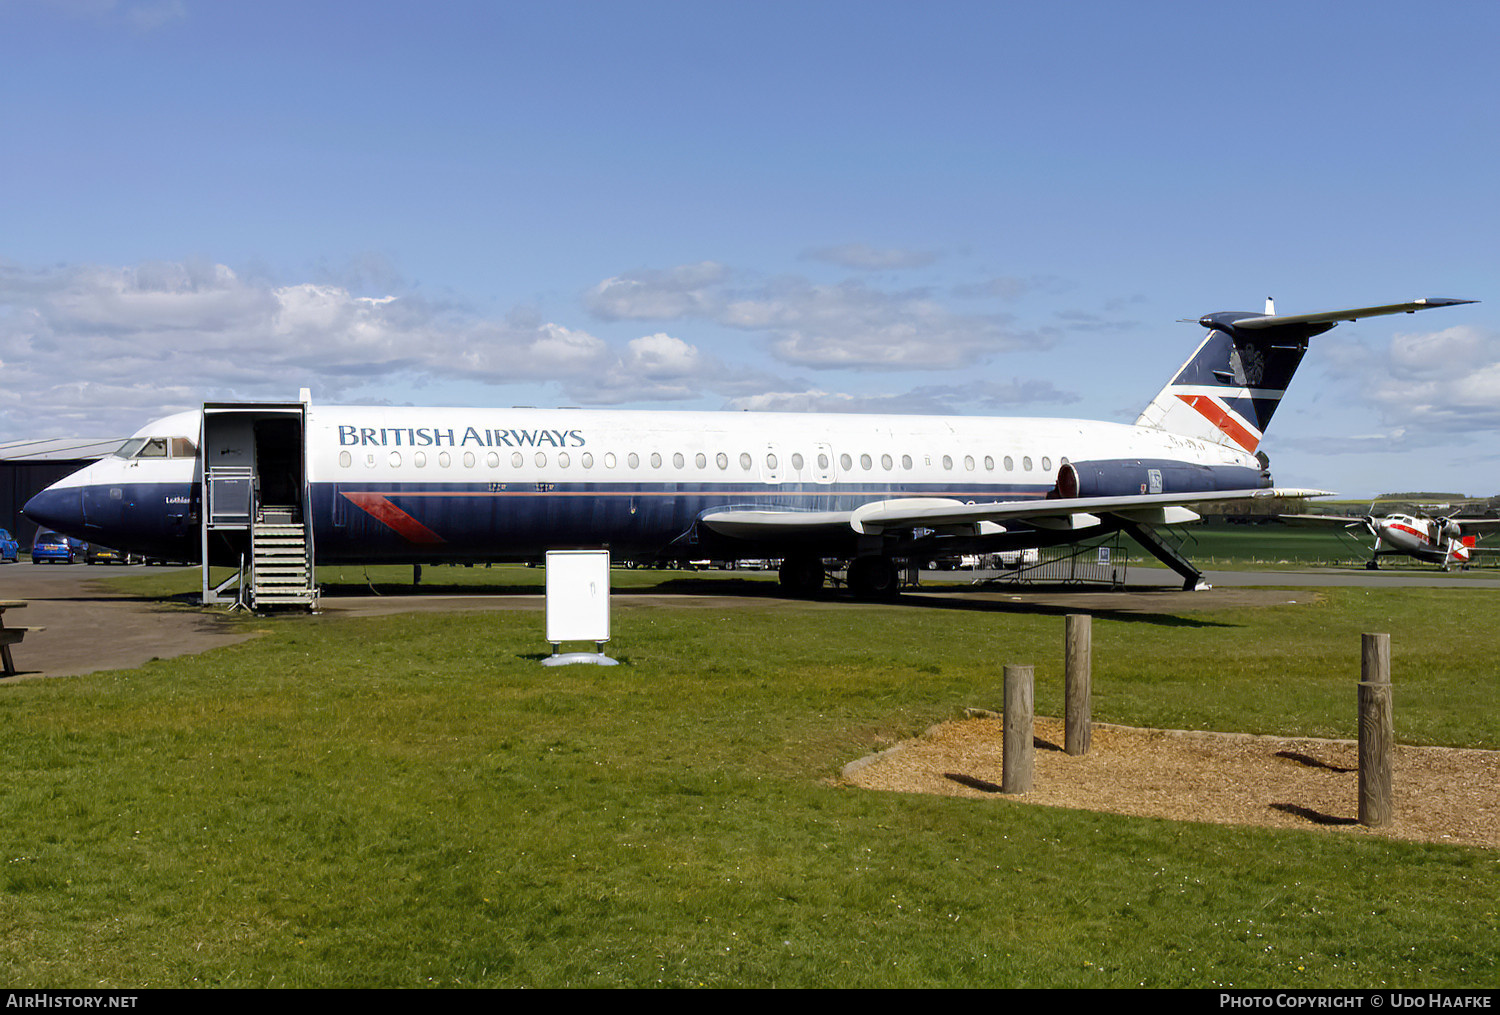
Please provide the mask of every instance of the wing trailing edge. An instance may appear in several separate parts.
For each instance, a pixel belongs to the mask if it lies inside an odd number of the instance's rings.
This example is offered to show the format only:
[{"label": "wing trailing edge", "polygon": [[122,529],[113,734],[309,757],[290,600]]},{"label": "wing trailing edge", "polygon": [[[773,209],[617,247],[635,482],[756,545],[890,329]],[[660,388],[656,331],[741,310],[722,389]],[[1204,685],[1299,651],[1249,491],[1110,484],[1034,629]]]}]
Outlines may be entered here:
[{"label": "wing trailing edge", "polygon": [[1022,523],[1045,529],[1084,529],[1099,524],[1099,515],[1110,515],[1147,525],[1181,524],[1198,518],[1186,505],[1283,498],[1329,497],[1329,491],[1292,488],[1261,488],[1240,490],[1130,496],[1040,499],[971,504],[938,498],[913,498],[872,502],[849,511],[800,512],[758,509],[709,511],[700,520],[709,529],[732,538],[759,539],[841,534],[878,535],[888,530],[911,528],[941,529],[960,526],[996,526],[975,534],[995,534],[1006,531],[1005,523]]}]

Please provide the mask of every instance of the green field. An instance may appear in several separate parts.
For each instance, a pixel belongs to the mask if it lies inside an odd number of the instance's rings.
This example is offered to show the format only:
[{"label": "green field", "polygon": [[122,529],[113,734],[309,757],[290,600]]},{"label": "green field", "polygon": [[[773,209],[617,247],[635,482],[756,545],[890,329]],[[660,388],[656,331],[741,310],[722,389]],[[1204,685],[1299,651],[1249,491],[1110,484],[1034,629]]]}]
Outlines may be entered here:
[{"label": "green field", "polygon": [[[230,648],[126,671],[0,685],[0,720],[8,771],[0,814],[0,967],[8,984],[27,987],[330,986],[1101,986],[1492,987],[1500,978],[1500,853],[1404,843],[1343,831],[1282,832],[1118,817],[1017,803],[865,792],[836,785],[839,767],[974,706],[997,707],[1003,663],[1034,663],[1039,713],[1060,711],[1061,621],[1049,612],[759,600],[741,608],[644,606],[620,595],[614,613],[614,668],[545,668],[540,609],[356,619],[329,616],[242,620],[261,636]],[[1327,590],[1318,602],[1225,612],[1095,618],[1095,719],[1136,725],[1351,737],[1361,631],[1390,631],[1401,741],[1500,749],[1494,591]],[[423,585],[478,583],[535,591],[541,570],[441,568],[426,571]],[[684,589],[680,573],[616,572],[618,583]],[[345,582],[395,589],[410,570],[359,570]],[[194,572],[144,579],[193,587]]]}]

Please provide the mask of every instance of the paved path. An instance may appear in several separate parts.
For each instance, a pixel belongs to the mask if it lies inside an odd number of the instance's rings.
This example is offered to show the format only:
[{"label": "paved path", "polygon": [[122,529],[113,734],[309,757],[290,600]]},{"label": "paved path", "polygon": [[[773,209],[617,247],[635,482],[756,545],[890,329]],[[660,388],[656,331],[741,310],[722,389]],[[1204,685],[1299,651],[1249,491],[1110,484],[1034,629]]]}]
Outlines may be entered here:
[{"label": "paved path", "polygon": [[157,603],[116,593],[95,579],[136,569],[113,566],[34,564],[23,562],[0,565],[0,598],[27,600],[27,608],[7,613],[7,623],[17,626],[42,627],[46,630],[30,633],[12,651],[18,674],[0,681],[6,683],[38,676],[69,676],[111,669],[136,668],[152,659],[197,653],[254,637],[237,629],[223,615]]},{"label": "paved path", "polygon": [[[117,594],[98,579],[135,570],[116,566],[38,565],[23,563],[0,565],[0,598],[28,600],[28,607],[6,615],[12,625],[47,628],[30,634],[13,651],[19,675],[0,679],[6,682],[41,676],[62,676],[137,667],[150,660],[206,651],[252,638],[224,615]],[[908,594],[902,601],[915,607],[1004,613],[1018,609],[1064,612],[1084,611],[1167,617],[1203,611],[1271,605],[1315,599],[1294,590],[1348,585],[1366,587],[1431,587],[1489,591],[1500,588],[1500,577],[1418,570],[1368,572],[1363,570],[1207,572],[1212,590],[1184,593],[1176,574],[1166,569],[1131,567],[1125,592],[1087,586],[1041,588],[1007,583],[980,588],[960,585]],[[614,606],[626,609],[641,606],[729,609],[745,606],[844,609],[869,607],[836,593],[812,603],[782,598],[774,583],[744,583],[727,573],[684,576],[673,590],[614,590]],[[476,610],[538,610],[545,604],[541,593],[486,593],[482,588],[460,595],[451,588],[410,595],[339,594],[326,596],[320,601],[323,614],[368,616],[408,612],[458,612]],[[938,581],[964,581],[960,572],[941,572],[923,576]]]}]

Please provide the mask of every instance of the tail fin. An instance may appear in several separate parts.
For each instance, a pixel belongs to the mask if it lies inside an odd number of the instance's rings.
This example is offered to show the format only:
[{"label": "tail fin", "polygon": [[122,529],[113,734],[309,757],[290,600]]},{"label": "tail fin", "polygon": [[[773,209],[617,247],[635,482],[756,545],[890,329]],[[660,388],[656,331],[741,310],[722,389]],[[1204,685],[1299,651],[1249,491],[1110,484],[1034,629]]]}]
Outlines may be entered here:
[{"label": "tail fin", "polygon": [[1198,321],[1210,331],[1191,357],[1141,414],[1135,423],[1255,452],[1270,421],[1306,351],[1308,338],[1332,329],[1338,322],[1474,302],[1467,300],[1429,298],[1403,303],[1299,315],[1275,316],[1273,301],[1268,298],[1266,313],[1224,312],[1207,315]]}]

